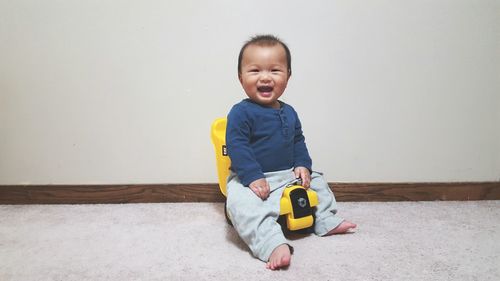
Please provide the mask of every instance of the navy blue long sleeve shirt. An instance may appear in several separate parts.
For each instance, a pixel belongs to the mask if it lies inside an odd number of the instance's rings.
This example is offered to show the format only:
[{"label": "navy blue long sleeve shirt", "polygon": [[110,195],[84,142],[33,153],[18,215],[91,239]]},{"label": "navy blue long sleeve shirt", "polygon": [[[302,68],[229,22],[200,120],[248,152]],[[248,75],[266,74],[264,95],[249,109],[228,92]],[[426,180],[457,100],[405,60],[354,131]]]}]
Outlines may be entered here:
[{"label": "navy blue long sleeve shirt", "polygon": [[248,186],[251,182],[264,177],[265,172],[277,171],[302,166],[312,170],[312,162],[305,143],[300,121],[296,112],[290,105],[280,101],[281,109],[276,109],[259,105],[249,99],[245,99],[232,107],[228,115],[226,134],[226,142],[228,154],[231,160],[231,170],[235,172],[243,185]]}]

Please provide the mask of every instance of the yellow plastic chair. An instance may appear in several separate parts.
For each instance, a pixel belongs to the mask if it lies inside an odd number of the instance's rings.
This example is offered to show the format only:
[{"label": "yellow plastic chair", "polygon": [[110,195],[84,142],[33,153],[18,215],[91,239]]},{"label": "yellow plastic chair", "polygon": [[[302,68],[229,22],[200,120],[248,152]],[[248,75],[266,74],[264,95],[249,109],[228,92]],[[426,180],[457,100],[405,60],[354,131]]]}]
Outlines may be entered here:
[{"label": "yellow plastic chair", "polygon": [[[286,222],[286,228],[292,231],[306,229],[312,226],[314,222],[313,212],[313,208],[318,205],[318,201],[317,194],[311,189],[306,189],[297,183],[285,187],[280,203],[280,215]],[[220,190],[224,196],[227,196],[226,186],[231,162],[227,154],[226,142],[225,142],[227,118],[218,118],[212,123],[211,132],[211,139],[214,146],[219,184]],[[230,218],[226,211],[226,217],[231,224]]]}]

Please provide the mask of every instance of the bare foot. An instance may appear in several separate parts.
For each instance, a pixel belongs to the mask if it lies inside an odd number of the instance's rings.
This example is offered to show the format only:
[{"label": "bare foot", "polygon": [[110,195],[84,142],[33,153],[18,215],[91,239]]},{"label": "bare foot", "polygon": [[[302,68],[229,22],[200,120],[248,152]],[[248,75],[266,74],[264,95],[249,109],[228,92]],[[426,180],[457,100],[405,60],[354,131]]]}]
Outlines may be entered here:
[{"label": "bare foot", "polygon": [[267,269],[276,270],[285,267],[289,265],[291,260],[291,254],[289,246],[286,244],[281,244],[273,250],[268,262],[267,261],[266,267]]},{"label": "bare foot", "polygon": [[329,231],[325,236],[327,236],[337,234],[342,234],[346,233],[351,229],[353,229],[357,227],[357,225],[348,221],[343,221],[342,223],[335,228]]}]

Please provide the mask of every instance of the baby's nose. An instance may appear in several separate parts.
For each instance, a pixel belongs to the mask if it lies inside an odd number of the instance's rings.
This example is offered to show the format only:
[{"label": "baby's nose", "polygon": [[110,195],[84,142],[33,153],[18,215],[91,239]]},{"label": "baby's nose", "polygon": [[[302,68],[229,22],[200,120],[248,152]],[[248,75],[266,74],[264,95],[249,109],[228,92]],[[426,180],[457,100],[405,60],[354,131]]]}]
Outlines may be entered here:
[{"label": "baby's nose", "polygon": [[268,81],[270,80],[270,76],[268,72],[267,71],[263,71],[261,74],[260,79],[262,81]]}]

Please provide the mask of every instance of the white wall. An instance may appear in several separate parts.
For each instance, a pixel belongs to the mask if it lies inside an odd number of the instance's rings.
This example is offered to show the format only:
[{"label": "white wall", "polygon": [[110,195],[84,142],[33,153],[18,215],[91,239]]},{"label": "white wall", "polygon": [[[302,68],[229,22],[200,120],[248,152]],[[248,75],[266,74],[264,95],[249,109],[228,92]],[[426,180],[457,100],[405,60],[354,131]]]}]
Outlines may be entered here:
[{"label": "white wall", "polygon": [[158,1],[0,0],[0,184],[175,183],[216,182],[213,152],[209,137],[211,119],[226,114],[231,105],[245,97],[237,81],[236,60],[240,46],[251,34],[275,33],[289,44],[293,58],[293,76],[284,100],[294,105],[301,116],[315,169],[325,172],[329,181],[363,182],[394,181],[487,181],[500,179],[500,118],[499,1],[440,0],[436,1],[262,1],[196,1],[190,0]]}]

